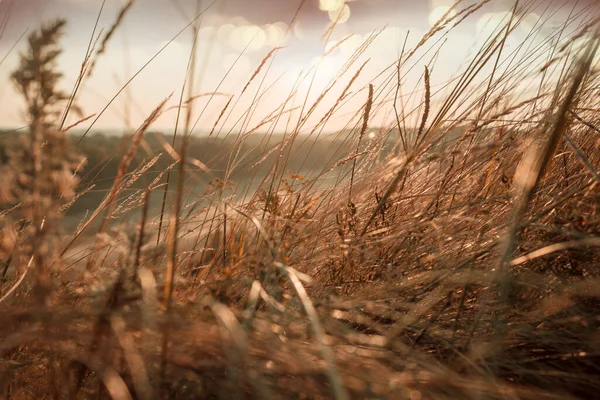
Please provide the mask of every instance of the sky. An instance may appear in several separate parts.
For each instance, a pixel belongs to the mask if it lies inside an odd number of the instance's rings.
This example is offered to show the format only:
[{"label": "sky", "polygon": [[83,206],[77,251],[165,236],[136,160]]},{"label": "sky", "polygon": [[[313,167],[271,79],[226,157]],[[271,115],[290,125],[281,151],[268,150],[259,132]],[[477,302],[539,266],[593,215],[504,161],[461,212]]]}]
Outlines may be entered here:
[{"label": "sky", "polygon": [[[190,27],[200,9],[197,58],[193,94],[200,97],[194,102],[193,122],[198,133],[210,130],[230,97],[234,98],[223,122],[224,129],[249,130],[284,103],[295,88],[298,96],[285,104],[291,116],[303,98],[316,99],[369,36],[379,31],[377,38],[355,63],[333,92],[338,95],[363,62],[369,60],[355,83],[356,92],[345,105],[348,113],[364,104],[364,87],[397,59],[405,39],[408,49],[417,44],[422,36],[449,10],[455,0],[304,0],[141,0],[137,0],[107,45],[105,54],[99,56],[94,73],[82,86],[77,101],[87,115],[103,113],[94,122],[94,127],[112,129],[135,128],[165,98],[172,94],[169,106],[177,104],[184,82],[194,36]],[[23,107],[9,79],[26,44],[25,36],[43,23],[62,16],[68,20],[59,67],[64,73],[62,87],[69,91],[77,78],[102,4],[102,0],[0,0],[0,127],[15,127],[23,125]],[[515,2],[507,0],[492,0],[445,37],[446,42],[436,57],[438,66],[431,84],[440,85],[452,78],[468,61],[474,51],[507,17]],[[539,40],[575,10],[597,13],[600,0],[520,0],[520,6],[525,7],[523,25],[510,39],[508,46],[516,47],[543,18],[545,28],[536,32]],[[109,29],[126,0],[106,0],[99,18],[99,28],[103,34]],[[273,48],[283,46],[265,65],[243,95],[242,90],[263,59]],[[156,128],[172,130],[177,113],[172,109],[156,122]],[[338,129],[344,125],[344,113],[339,113],[338,120],[333,119],[328,129]],[[419,85],[420,71],[407,79],[408,87]],[[338,22],[329,36],[323,37],[334,19]],[[138,74],[121,94],[116,94],[134,74]],[[323,102],[325,112],[337,98],[332,95],[332,99]],[[427,58],[433,57],[436,49],[423,50]],[[475,2],[464,0],[457,9],[461,9]],[[249,118],[247,111],[252,104],[257,105]],[[316,114],[317,121],[324,114]]]}]

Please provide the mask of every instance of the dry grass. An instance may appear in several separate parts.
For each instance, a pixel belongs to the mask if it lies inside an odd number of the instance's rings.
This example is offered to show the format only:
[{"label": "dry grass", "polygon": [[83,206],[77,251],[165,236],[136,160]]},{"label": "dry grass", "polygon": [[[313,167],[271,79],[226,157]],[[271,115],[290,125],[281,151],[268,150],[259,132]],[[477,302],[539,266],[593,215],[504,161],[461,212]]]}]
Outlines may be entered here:
[{"label": "dry grass", "polygon": [[[68,97],[55,89],[60,77],[54,62],[64,21],[48,25],[30,35],[31,54],[54,54],[45,67],[53,80],[40,80],[25,56],[13,80],[27,101],[30,133],[0,167],[0,227],[0,397],[8,399],[155,398],[559,399],[592,398],[600,389],[600,263],[599,96],[600,71],[594,57],[600,40],[593,7],[559,27],[533,49],[518,48],[508,55],[504,45],[530,4],[515,5],[514,14],[474,56],[461,74],[441,91],[430,83],[435,73],[435,54],[423,71],[424,91],[403,88],[407,74],[443,45],[440,38],[482,6],[458,3],[412,49],[403,49],[400,58],[366,86],[366,101],[332,142],[334,156],[311,166],[312,176],[286,176],[293,145],[303,141],[328,141],[319,133],[350,96],[364,91],[354,87],[366,64],[356,65],[373,39],[369,37],[312,104],[295,89],[258,125],[269,129],[263,140],[251,142],[266,155],[248,160],[249,122],[267,88],[259,74],[268,74],[279,47],[268,53],[237,96],[232,96],[215,120],[210,137],[215,142],[229,135],[218,126],[232,116],[240,98],[256,89],[251,108],[242,112],[242,127],[234,142],[213,159],[193,160],[187,153],[193,131],[195,52],[193,48],[178,108],[186,111],[181,148],[165,143],[166,155],[176,161],[133,197],[124,193],[138,178],[144,180],[160,154],[130,170],[144,134],[166,106],[165,100],[136,132],[105,200],[71,235],[60,231],[63,210],[89,188],[79,186],[81,160],[62,129],[78,88]],[[224,157],[228,165],[221,178],[213,179],[200,203],[188,200],[215,160]],[[300,133],[329,93],[339,88],[341,93],[306,137]],[[303,113],[275,145],[270,139],[276,124],[297,106]],[[375,115],[391,115],[373,140],[365,135]],[[100,46],[99,56],[133,1],[129,1]],[[247,168],[247,187],[236,187],[230,177]],[[85,238],[99,216],[104,217],[96,236]],[[126,222],[124,217],[140,211],[140,223]],[[405,108],[420,92],[424,96],[413,109]],[[171,179],[177,178],[173,196],[167,194]],[[150,206],[152,197],[163,198],[156,210]],[[537,76],[535,89],[525,84]],[[383,152],[389,142],[396,151]],[[297,80],[310,79],[312,71]]]}]

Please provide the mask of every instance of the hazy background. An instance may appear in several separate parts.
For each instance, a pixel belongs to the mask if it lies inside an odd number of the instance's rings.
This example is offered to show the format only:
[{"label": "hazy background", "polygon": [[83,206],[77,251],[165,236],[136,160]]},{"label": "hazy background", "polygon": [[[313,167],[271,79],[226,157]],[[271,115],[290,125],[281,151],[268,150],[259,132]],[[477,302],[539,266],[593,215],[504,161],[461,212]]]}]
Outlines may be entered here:
[{"label": "hazy background", "polygon": [[[361,58],[370,59],[355,87],[361,87],[374,79],[381,70],[395,61],[408,31],[408,46],[414,46],[440,16],[453,4],[453,0],[305,0],[295,22],[285,34],[302,0],[202,0],[203,13],[199,37],[198,72],[194,94],[216,91],[222,93],[211,100],[205,113],[196,112],[196,133],[210,130],[229,95],[237,95],[265,55],[276,45],[286,46],[276,56],[262,86],[264,94],[258,102],[249,126],[260,121],[284,101],[302,72],[309,71],[334,44],[349,34],[354,35],[321,61],[310,90],[312,75],[300,82],[298,99],[317,97],[360,44],[376,30],[386,28]],[[79,102],[88,115],[99,112],[131,76],[135,73],[169,41],[175,39],[130,85],[98,120],[95,128],[119,130],[138,126],[153,108],[169,94],[174,93],[172,103],[176,104],[183,82],[193,37],[191,28],[176,36],[196,15],[196,0],[137,0],[96,66],[95,72],[80,91]],[[0,24],[0,127],[22,126],[20,99],[15,95],[8,77],[17,64],[18,52],[25,48],[25,38],[18,39],[51,18],[64,17],[70,21],[64,40],[65,51],[60,60],[60,67],[65,73],[64,88],[71,88],[79,72],[102,0],[0,0]],[[471,54],[508,15],[514,1],[492,0],[482,10],[448,35],[432,75],[432,84],[434,89],[455,76]],[[516,48],[541,18],[559,23],[586,7],[594,7],[596,0],[567,1],[533,0],[519,3],[529,11],[524,23],[508,41],[508,50]],[[253,101],[255,92],[249,91],[241,98],[224,125],[225,129],[242,130],[238,121]],[[340,129],[348,119],[344,110],[353,111],[363,104],[366,96],[354,93],[346,105],[328,124],[326,130]],[[107,0],[99,24],[100,29],[109,29],[125,0]],[[175,111],[158,120],[156,127],[167,130],[174,126]],[[404,83],[408,89],[419,89],[420,70],[415,70]],[[340,22],[327,41],[322,35],[341,12]],[[436,49],[426,50],[423,65],[434,55]],[[197,110],[201,110],[208,101],[208,96],[197,101]],[[323,110],[331,106],[338,92],[323,104]],[[541,40],[547,37],[547,33],[539,30],[533,34]],[[349,80],[347,75],[339,81],[341,88]],[[464,1],[461,9],[474,2]],[[252,82],[255,89],[262,78]],[[283,129],[287,120],[282,120],[279,128]],[[237,64],[227,73],[238,57]],[[552,23],[542,29],[552,29]]]}]

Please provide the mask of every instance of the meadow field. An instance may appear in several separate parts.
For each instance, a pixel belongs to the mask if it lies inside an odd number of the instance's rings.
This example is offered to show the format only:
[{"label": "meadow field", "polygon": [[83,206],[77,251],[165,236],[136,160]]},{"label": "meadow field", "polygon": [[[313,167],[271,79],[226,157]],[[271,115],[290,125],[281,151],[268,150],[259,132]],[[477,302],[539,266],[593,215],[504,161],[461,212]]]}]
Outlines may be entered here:
[{"label": "meadow field", "polygon": [[[50,20],[31,28],[10,49],[18,60],[7,79],[23,108],[23,127],[0,129],[0,398],[8,399],[592,399],[600,390],[600,3],[549,2],[568,11],[558,24],[547,1],[513,1],[456,69],[438,60],[456,33],[495,1],[459,1],[435,14],[428,32],[388,44],[395,61],[386,65],[373,59],[369,46],[387,44],[386,26],[363,36],[324,83],[318,77],[332,55],[352,42],[352,35],[328,43],[352,3],[342,0],[321,40],[329,44],[314,64],[306,66],[283,99],[270,93],[276,62],[286,46],[273,46],[228,94],[194,92],[202,56],[197,43],[206,1],[187,1],[196,8],[182,32],[192,37],[181,88],[154,106],[138,125],[110,135],[94,125],[119,96],[131,96],[128,80],[105,106],[92,111],[78,104],[95,67],[111,56],[110,48],[136,0],[122,1],[110,25],[89,27],[89,46],[72,87],[65,85],[59,63],[69,19]],[[298,1],[288,18],[290,31],[307,1]],[[1,25],[10,23],[10,0],[0,4]],[[171,129],[159,124],[168,115],[174,118]],[[210,123],[194,124],[204,114]]]}]

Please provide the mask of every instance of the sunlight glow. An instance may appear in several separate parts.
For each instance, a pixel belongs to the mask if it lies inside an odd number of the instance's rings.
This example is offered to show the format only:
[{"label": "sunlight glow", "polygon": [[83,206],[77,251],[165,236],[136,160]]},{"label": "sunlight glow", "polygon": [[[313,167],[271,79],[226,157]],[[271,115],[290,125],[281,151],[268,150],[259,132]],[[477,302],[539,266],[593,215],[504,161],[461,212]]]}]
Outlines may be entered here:
[{"label": "sunlight glow", "polygon": [[268,24],[263,27],[266,37],[266,44],[271,47],[273,47],[285,44],[289,40],[291,36],[291,32],[288,27],[288,25],[283,22],[279,22],[272,24]]},{"label": "sunlight glow", "polygon": [[[230,0],[228,6],[210,8],[202,20],[196,42],[201,91],[215,90],[233,93],[245,84],[269,51],[278,46],[283,47],[264,77],[274,82],[265,105],[286,99],[294,84],[312,96],[338,78],[342,88],[364,62],[364,66],[350,90],[354,93],[372,80],[383,85],[382,68],[395,64],[404,50],[404,57],[417,48],[414,61],[428,52],[429,46],[416,47],[428,30],[443,18],[451,19],[471,1],[451,9],[456,0],[423,0],[397,8],[401,0],[310,0],[312,11],[304,10],[295,17],[297,3],[290,0],[261,0],[266,4],[273,1],[271,9],[257,9],[258,0]],[[99,93],[86,92],[81,99],[82,107],[91,114],[102,108],[127,79],[143,68],[128,89],[140,104],[140,110],[149,110],[170,93],[180,89],[193,48],[193,31],[190,27],[165,48],[161,49],[184,24],[181,11],[194,12],[191,4],[176,8],[168,1],[156,1],[162,5],[149,13],[147,9],[133,7],[123,29],[111,42],[109,56],[99,58],[96,75],[90,78],[90,85]],[[433,41],[443,37],[443,44],[435,56],[436,63],[443,66],[431,74],[431,86],[446,92],[446,83],[466,67],[478,50],[489,42],[491,33],[503,31],[510,19],[514,0],[495,0],[468,16],[459,29],[439,34]],[[519,25],[507,38],[502,51],[502,61],[513,58],[512,51],[518,56],[532,49],[545,49],[547,38],[554,37],[565,21],[570,21],[559,45],[567,42],[567,34],[576,35],[578,23],[586,17],[583,11],[568,18],[571,12],[567,6],[556,10],[531,5],[512,22]],[[40,4],[57,1],[74,25],[65,30],[64,45],[65,52],[58,61],[64,70],[67,88],[80,72],[81,54],[85,54],[87,40],[82,40],[81,28],[94,23],[97,17],[97,0],[37,0]],[[0,40],[0,56],[8,55],[0,70],[6,78],[18,64],[18,55],[26,48],[25,37],[18,43],[20,32],[7,30],[7,40]],[[0,117],[5,124],[16,125],[20,122],[20,104],[9,103],[14,89],[10,79],[5,79],[0,98],[6,102],[0,106]],[[411,69],[412,65],[402,69],[404,91],[422,90],[422,67]],[[35,27],[46,18],[27,13],[26,0],[11,2],[22,9],[20,17],[27,26]],[[99,125],[122,124],[121,110],[117,107],[99,121]],[[569,44],[571,54],[580,54],[588,34]],[[360,107],[364,106],[364,94],[348,98],[348,103]],[[533,75],[545,60],[521,69]],[[107,5],[112,11],[118,9],[125,1],[110,0]],[[557,61],[547,68],[550,73],[558,73],[561,66]],[[337,99],[332,95],[323,101],[325,108]],[[524,82],[524,89],[535,87],[536,81]],[[232,71],[221,84],[220,80],[234,63]],[[595,61],[595,69],[600,67],[600,52]],[[341,25],[328,31],[336,21]],[[21,20],[10,21],[17,27]],[[0,0],[2,7],[10,2]],[[142,119],[142,112],[133,111]],[[89,9],[81,4],[95,5]]]},{"label": "sunlight glow", "polygon": [[500,12],[496,13],[486,13],[477,21],[476,26],[476,31],[478,36],[488,37],[506,25],[510,20],[511,12]]},{"label": "sunlight glow", "polygon": [[236,27],[232,24],[224,24],[219,28],[218,32],[218,36],[219,40],[222,44],[227,45],[229,44],[229,39],[232,33]]},{"label": "sunlight glow", "polygon": [[[364,50],[364,56],[371,59],[383,62],[393,62],[400,54],[407,32],[403,29],[397,26],[389,26],[381,32],[375,31],[366,32],[363,34],[353,34],[349,36],[338,37],[327,42],[324,49],[325,53],[328,53],[335,47],[329,56],[339,56],[344,60],[349,59],[362,46],[367,42],[371,42],[369,46]],[[407,43],[408,47],[416,45],[415,39],[422,35],[420,31],[414,29],[413,33],[414,35]]]},{"label": "sunlight glow", "polygon": [[229,70],[231,67],[234,75],[242,75],[248,72],[251,68],[251,63],[248,57],[241,55],[232,53],[227,55],[223,58],[222,66],[224,70]]},{"label": "sunlight glow", "polygon": [[316,57],[311,61],[310,66],[315,68],[316,73],[315,78],[315,82],[320,83],[326,83],[333,79],[337,75],[339,65],[330,57]]},{"label": "sunlight glow", "polygon": [[292,28],[293,33],[295,37],[302,40],[303,39],[306,37],[306,33],[302,23],[298,22],[295,22]]},{"label": "sunlight glow", "polygon": [[267,41],[267,37],[264,30],[260,27],[256,25],[251,25],[247,26],[239,26],[232,31],[229,38],[229,46],[238,51],[243,51],[246,47],[250,51],[255,51],[259,50],[265,46]]},{"label": "sunlight glow", "polygon": [[324,11],[335,11],[341,9],[345,4],[345,0],[319,0],[319,8]]},{"label": "sunlight glow", "polygon": [[348,5],[344,4],[338,9],[328,11],[328,13],[329,17],[332,22],[337,22],[338,24],[342,24],[348,21],[350,17],[350,9]]},{"label": "sunlight glow", "polygon": [[156,47],[155,51],[160,51],[166,44],[166,48],[161,52],[160,56],[164,63],[170,66],[175,67],[181,64],[181,60],[186,59],[189,55],[189,50],[178,41],[174,40],[175,41],[163,41],[159,43]]},{"label": "sunlight glow", "polygon": [[530,13],[525,16],[521,22],[520,27],[525,33],[529,33],[538,26],[538,25],[541,21],[540,22],[541,17],[538,14],[534,13]]},{"label": "sunlight glow", "polygon": [[[435,7],[431,12],[429,16],[429,23],[432,27],[439,21],[444,17],[444,15],[452,8],[449,6],[438,6],[440,7]],[[450,13],[447,17],[447,19],[454,18],[452,17],[456,16],[456,11],[452,10]]]}]

